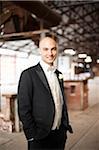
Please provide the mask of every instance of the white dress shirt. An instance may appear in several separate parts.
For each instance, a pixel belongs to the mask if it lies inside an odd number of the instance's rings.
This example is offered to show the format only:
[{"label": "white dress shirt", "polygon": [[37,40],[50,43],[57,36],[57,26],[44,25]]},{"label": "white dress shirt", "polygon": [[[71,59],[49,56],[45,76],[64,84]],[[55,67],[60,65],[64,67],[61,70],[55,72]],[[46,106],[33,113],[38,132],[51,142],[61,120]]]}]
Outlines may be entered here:
[{"label": "white dress shirt", "polygon": [[43,69],[49,84],[51,91],[54,101],[55,107],[55,115],[53,124],[52,129],[53,130],[55,130],[57,127],[58,129],[61,123],[62,112],[62,108],[63,102],[62,95],[60,87],[59,82],[55,73],[56,68],[54,66],[50,66],[43,61],[41,59],[40,64],[41,65]]}]

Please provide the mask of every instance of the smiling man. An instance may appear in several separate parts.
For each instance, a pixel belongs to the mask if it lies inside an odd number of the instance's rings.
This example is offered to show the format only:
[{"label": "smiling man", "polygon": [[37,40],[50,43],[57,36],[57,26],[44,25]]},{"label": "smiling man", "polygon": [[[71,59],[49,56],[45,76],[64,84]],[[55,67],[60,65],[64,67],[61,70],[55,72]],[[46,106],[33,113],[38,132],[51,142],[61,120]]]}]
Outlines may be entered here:
[{"label": "smiling man", "polygon": [[48,150],[52,149],[53,150],[64,150],[68,129],[71,133],[72,132],[72,128],[69,124],[68,112],[67,111],[66,102],[64,94],[63,80],[61,77],[61,79],[58,77],[63,75],[54,66],[54,62],[57,57],[58,50],[57,49],[57,44],[55,40],[49,37],[45,37],[40,41],[39,46],[41,56],[41,60],[37,65],[27,69],[23,71],[20,77],[18,89],[18,107],[19,117],[22,122],[23,126],[23,129],[28,142],[28,150],[41,150],[43,149]]},{"label": "smiling man", "polygon": [[41,57],[43,61],[47,64],[51,66],[53,66],[53,64],[57,56],[57,47],[56,42],[52,39],[48,37],[44,38],[43,40],[41,40],[39,45]]}]

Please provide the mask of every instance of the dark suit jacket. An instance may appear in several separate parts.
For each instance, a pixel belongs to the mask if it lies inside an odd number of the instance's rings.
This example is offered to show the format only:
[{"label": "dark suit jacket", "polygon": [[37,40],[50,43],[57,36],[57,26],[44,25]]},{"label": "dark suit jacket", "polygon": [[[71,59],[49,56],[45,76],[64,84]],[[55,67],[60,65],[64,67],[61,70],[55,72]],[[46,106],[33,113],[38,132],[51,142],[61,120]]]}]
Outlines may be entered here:
[{"label": "dark suit jacket", "polygon": [[[27,69],[26,70],[22,72],[19,83],[18,90],[18,109],[19,117],[22,122],[24,131],[27,139],[33,138],[37,139],[41,139],[47,136],[51,129],[53,124],[54,117],[55,111],[55,107],[52,95],[46,78],[42,68],[39,63],[37,65]],[[65,129],[68,130],[70,129],[68,117],[67,108],[65,102],[64,92],[63,85],[63,80],[58,78],[60,73],[57,69],[56,72],[60,85],[62,92],[64,104],[62,114],[63,112],[62,119],[62,124],[63,124]]]}]

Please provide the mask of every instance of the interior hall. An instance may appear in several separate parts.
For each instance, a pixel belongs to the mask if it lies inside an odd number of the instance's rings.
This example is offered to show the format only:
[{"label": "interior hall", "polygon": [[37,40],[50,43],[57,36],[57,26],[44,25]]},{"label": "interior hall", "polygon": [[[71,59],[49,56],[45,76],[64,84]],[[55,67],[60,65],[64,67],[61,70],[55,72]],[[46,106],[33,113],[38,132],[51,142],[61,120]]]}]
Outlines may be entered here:
[{"label": "interior hall", "polygon": [[26,150],[27,148],[26,144],[27,144],[23,131],[22,124],[20,120],[18,115],[17,96],[18,84],[20,76],[23,70],[35,65],[40,61],[39,45],[39,41],[44,37],[48,36],[53,38],[57,41],[58,45],[58,57],[55,63],[59,71],[61,71],[63,75],[64,85],[64,89],[66,100],[70,121],[72,125],[74,133],[72,135],[68,133],[68,138],[66,143],[65,150],[99,150],[99,0],[85,0],[87,1],[79,0],[66,0],[60,1],[56,0],[50,1],[51,0],[23,1],[1,1],[0,2],[0,150]]}]

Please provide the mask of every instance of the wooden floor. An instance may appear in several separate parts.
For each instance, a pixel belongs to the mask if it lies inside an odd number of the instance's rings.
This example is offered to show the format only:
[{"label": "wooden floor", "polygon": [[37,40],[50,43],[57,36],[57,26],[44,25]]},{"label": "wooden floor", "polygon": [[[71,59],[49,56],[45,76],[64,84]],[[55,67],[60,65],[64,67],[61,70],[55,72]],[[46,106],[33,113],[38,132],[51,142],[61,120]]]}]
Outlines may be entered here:
[{"label": "wooden floor", "polygon": [[[91,107],[90,107],[84,111],[69,111],[70,121],[72,125],[74,132],[73,134],[69,134],[68,132],[68,139],[66,145],[65,150],[99,150],[99,103],[95,105]],[[0,150],[27,150],[27,143],[24,136],[23,132],[19,133],[12,133],[0,132]]]}]

